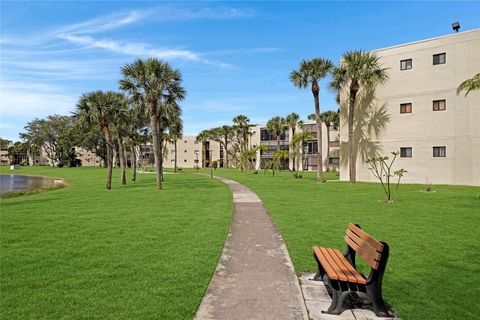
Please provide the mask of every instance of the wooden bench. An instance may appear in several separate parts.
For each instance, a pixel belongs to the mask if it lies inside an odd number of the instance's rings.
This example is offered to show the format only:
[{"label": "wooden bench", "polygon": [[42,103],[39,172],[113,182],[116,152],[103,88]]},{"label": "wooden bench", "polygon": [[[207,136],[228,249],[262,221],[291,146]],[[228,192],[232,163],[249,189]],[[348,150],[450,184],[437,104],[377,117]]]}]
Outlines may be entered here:
[{"label": "wooden bench", "polygon": [[[347,250],[342,254],[339,250],[330,248],[318,247],[313,247],[313,256],[319,268],[313,280],[323,280],[326,285],[331,289],[332,302],[328,310],[323,312],[333,314],[340,314],[346,309],[343,302],[347,295],[356,296],[360,292],[367,294],[371,301],[373,310],[377,316],[384,317],[390,316],[385,306],[382,296],[382,280],[389,254],[389,248],[388,244],[382,241],[378,241],[360,229],[360,225],[356,225],[349,223],[344,239],[347,245]],[[362,274],[357,271],[355,262],[356,254],[363,258],[372,267],[368,276]]]}]

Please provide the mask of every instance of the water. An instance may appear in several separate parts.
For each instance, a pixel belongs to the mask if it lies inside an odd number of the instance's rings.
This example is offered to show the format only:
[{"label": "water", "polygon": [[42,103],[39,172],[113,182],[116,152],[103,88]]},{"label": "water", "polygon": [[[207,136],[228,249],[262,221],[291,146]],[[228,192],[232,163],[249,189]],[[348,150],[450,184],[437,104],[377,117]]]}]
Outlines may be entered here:
[{"label": "water", "polygon": [[2,174],[0,177],[0,194],[15,191],[30,190],[40,188],[46,188],[54,185],[54,179],[45,177],[33,176],[28,176],[12,174]]}]

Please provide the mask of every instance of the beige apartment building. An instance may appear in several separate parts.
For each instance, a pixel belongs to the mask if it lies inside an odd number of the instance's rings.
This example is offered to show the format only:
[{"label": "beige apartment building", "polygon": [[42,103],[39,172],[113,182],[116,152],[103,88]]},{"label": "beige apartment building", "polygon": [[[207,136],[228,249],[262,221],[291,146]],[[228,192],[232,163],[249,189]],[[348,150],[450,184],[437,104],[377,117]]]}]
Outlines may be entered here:
[{"label": "beige apartment building", "polygon": [[[250,146],[254,148],[260,145],[264,145],[268,146],[268,150],[264,151],[260,150],[258,151],[255,165],[256,169],[262,169],[267,162],[271,160],[277,148],[276,136],[269,133],[265,125],[257,125],[250,128]],[[305,141],[299,151],[299,155],[295,161],[299,161],[295,165],[301,171],[317,171],[317,151],[316,128],[315,122],[305,122],[302,127],[297,127],[297,132],[302,130],[312,132],[312,139]],[[339,170],[339,132],[338,128],[330,127],[330,157],[327,159],[327,150],[328,146],[327,133],[327,128],[325,124],[322,124],[322,154],[324,169],[326,172],[327,166],[331,170]],[[284,133],[280,135],[280,149],[285,150],[294,151],[291,143],[293,134],[291,129],[286,129]],[[293,170],[294,168],[294,159],[291,156],[288,161],[288,167]]]},{"label": "beige apartment building", "polygon": [[[377,104],[386,106],[390,119],[380,137],[376,139],[372,138],[370,142],[378,145],[380,154],[388,155],[392,150],[401,152],[394,168],[402,168],[408,171],[402,181],[412,183],[431,183],[435,184],[480,185],[480,91],[472,92],[466,97],[462,94],[456,96],[456,89],[461,82],[480,72],[480,29],[477,29],[372,51],[380,57],[384,67],[388,68],[389,80],[386,84],[378,87],[376,92]],[[377,181],[359,155],[357,161],[357,181]],[[342,158],[340,179],[346,181],[349,177],[347,159]],[[348,128],[345,120],[341,124],[340,140],[345,143],[348,139]],[[346,96],[342,91],[341,101],[346,102]]]},{"label": "beige apartment building", "polygon": [[164,159],[164,166],[167,168],[173,168],[175,164],[175,152],[177,155],[177,167],[182,168],[193,168],[206,166],[213,161],[218,161],[219,167],[224,165],[220,162],[223,158],[223,148],[220,143],[213,141],[208,141],[204,143],[197,141],[196,136],[184,136],[176,141],[176,147],[174,142],[168,142],[165,148]]}]

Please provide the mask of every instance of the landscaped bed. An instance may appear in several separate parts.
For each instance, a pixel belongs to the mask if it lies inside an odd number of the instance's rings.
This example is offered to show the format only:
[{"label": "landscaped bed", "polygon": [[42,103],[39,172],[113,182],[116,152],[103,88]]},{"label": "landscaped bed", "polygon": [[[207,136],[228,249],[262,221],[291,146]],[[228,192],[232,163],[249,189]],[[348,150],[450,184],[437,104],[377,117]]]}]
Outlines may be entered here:
[{"label": "landscaped bed", "polygon": [[[231,192],[220,182],[189,174],[169,175],[165,177],[164,190],[156,191],[154,175],[139,175],[136,183],[130,183],[125,187],[120,186],[118,172],[114,172],[112,191],[104,189],[106,170],[102,168],[34,168],[23,167],[17,172],[62,177],[70,186],[62,189],[45,191],[37,194],[2,200],[0,222],[1,258],[1,319],[192,319],[200,303],[220,256],[229,226],[232,210]],[[2,172],[7,173],[7,169],[3,167]]]},{"label": "landscaped bed", "polygon": [[383,201],[384,195],[379,184],[369,183],[359,183],[352,185],[346,182],[330,182],[320,185],[315,183],[315,173],[305,173],[302,179],[294,179],[289,172],[276,173],[274,177],[261,171],[254,175],[251,171],[226,170],[218,169],[214,173],[243,183],[258,194],[275,220],[285,240],[297,273],[317,270],[312,254],[312,245],[335,247],[343,250],[345,246],[343,239],[348,222],[359,223],[366,232],[390,244],[390,257],[384,279],[384,297],[404,319],[476,319],[480,313],[480,306],[477,302],[480,291],[480,274],[478,270],[480,263],[480,188],[460,186],[433,186],[435,192],[422,192],[427,188],[422,185],[401,185],[393,203],[388,204]]}]

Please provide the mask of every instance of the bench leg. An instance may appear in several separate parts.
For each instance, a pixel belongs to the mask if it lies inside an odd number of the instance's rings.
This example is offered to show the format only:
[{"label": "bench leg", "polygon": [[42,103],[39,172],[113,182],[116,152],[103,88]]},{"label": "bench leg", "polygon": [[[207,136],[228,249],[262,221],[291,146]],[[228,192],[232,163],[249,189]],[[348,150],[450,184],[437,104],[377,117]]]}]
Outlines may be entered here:
[{"label": "bench leg", "polygon": [[330,306],[327,311],[322,311],[322,313],[337,315],[341,314],[345,309],[343,305],[345,298],[350,292],[348,291],[342,291],[338,289],[332,288],[331,287],[332,293],[332,301]]},{"label": "bench leg", "polygon": [[313,255],[318,267],[317,266],[317,271],[313,279],[313,280],[317,281],[321,281],[325,273],[325,271],[317,257],[315,253],[313,253]]},{"label": "bench leg", "polygon": [[367,295],[368,295],[372,303],[372,308],[375,314],[379,317],[389,317],[390,315],[385,305],[384,301],[382,297],[381,289],[381,285],[377,282],[375,281],[371,284],[366,286],[367,291]]}]

